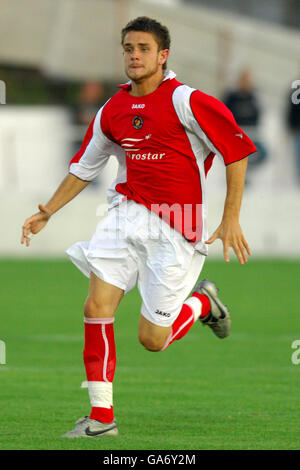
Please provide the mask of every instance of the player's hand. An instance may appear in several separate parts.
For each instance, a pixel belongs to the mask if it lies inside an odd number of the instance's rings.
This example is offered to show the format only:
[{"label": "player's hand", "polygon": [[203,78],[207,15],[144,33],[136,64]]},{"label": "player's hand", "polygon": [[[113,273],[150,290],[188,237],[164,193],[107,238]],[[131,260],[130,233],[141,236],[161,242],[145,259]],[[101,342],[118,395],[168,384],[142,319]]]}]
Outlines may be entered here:
[{"label": "player's hand", "polygon": [[250,256],[252,254],[249,246],[243,235],[240,225],[237,221],[229,220],[231,221],[223,221],[217,229],[209,239],[204,243],[208,244],[212,244],[216,239],[221,239],[223,243],[223,247],[224,259],[226,262],[230,262],[229,251],[230,246],[234,251],[238,259],[240,264],[242,265],[248,261],[247,254]]},{"label": "player's hand", "polygon": [[51,211],[41,204],[38,205],[39,212],[35,214],[26,220],[22,228],[22,233],[21,244],[26,243],[26,246],[29,247],[31,238],[29,234],[36,234],[46,225],[52,214]]}]

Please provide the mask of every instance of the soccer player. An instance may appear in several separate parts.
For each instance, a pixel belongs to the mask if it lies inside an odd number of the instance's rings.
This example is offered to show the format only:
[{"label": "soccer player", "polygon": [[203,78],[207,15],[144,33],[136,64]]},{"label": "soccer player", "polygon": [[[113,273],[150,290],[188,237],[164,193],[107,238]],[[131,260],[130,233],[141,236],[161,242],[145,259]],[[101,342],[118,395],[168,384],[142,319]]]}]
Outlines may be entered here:
[{"label": "soccer player", "polygon": [[[139,323],[139,341],[148,351],[163,351],[175,341],[183,338],[197,320],[209,327],[217,337],[224,338],[229,335],[231,323],[229,312],[220,300],[214,283],[204,279],[195,286],[207,254],[207,246],[217,239],[222,239],[225,262],[229,262],[229,247],[233,249],[240,263],[244,264],[251,253],[240,226],[239,217],[248,156],[256,151],[255,146],[235,121],[232,114],[225,105],[213,97],[179,82],[172,71],[167,71],[170,42],[169,30],[154,19],[140,17],[128,23],[122,31],[122,41],[125,70],[129,80],[96,114],[88,129],[81,147],[70,163],[69,173],[46,205],[39,204],[39,212],[25,221],[21,242],[29,246],[31,234],[36,234],[46,225],[51,216],[81,192],[99,173],[111,155],[116,155],[119,165],[117,178],[108,190],[109,212],[99,224],[90,242],[79,242],[69,248],[67,253],[76,266],[90,278],[88,296],[84,306],[85,342],[83,357],[86,371],[91,407],[90,415],[78,420],[74,429],[62,437],[115,436],[118,432],[113,410],[113,381],[116,363],[114,332],[115,312],[124,295],[137,284],[142,298],[141,313]],[[227,190],[222,221],[211,237],[207,239],[205,179],[216,155],[220,156],[226,166]]]}]

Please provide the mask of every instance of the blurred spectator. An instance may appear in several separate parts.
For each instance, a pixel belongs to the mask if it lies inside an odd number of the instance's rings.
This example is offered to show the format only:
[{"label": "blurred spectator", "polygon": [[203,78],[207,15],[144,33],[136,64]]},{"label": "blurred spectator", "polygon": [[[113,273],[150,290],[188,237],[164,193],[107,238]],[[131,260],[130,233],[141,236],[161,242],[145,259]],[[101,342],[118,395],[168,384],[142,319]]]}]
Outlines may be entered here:
[{"label": "blurred spectator", "polygon": [[223,98],[223,102],[232,112],[238,124],[253,141],[258,150],[255,155],[250,157],[248,163],[248,171],[246,179],[246,184],[249,184],[249,173],[266,159],[267,155],[266,149],[259,136],[259,128],[261,113],[261,107],[255,87],[252,72],[248,69],[244,69],[240,73],[236,89],[228,90]]},{"label": "blurred spectator", "polygon": [[99,109],[103,105],[105,100],[104,96],[105,96],[104,88],[101,82],[95,81],[89,81],[83,84],[79,92],[78,101],[74,108],[74,116],[75,120],[78,125],[88,126]]},{"label": "blurred spectator", "polygon": [[[80,148],[89,125],[100,108],[105,102],[105,92],[104,87],[100,81],[90,80],[83,84],[79,91],[77,103],[72,107],[73,123],[76,127],[76,137],[73,148],[73,156]],[[99,181],[95,180],[90,185],[95,188],[99,185]]]},{"label": "blurred spectator", "polygon": [[[298,93],[292,90],[288,97],[288,102],[287,123],[288,127],[291,132],[294,143],[294,151],[296,162],[296,168],[297,174],[298,184],[300,184],[300,110],[299,95],[299,91]],[[294,94],[295,99],[292,98]]]}]

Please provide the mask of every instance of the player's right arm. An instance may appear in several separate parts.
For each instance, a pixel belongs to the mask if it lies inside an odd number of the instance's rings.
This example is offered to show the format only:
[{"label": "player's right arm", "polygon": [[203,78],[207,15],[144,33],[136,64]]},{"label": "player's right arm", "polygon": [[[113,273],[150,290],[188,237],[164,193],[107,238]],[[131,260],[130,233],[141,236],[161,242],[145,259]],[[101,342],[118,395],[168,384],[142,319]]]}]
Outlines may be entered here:
[{"label": "player's right arm", "polygon": [[21,243],[26,245],[28,247],[30,243],[30,234],[37,234],[47,223],[51,216],[75,197],[91,182],[89,181],[84,181],[72,174],[68,174],[62,182],[52,197],[46,205],[38,204],[39,212],[26,219],[22,229],[22,234]]},{"label": "player's right arm", "polygon": [[37,234],[47,223],[51,216],[75,197],[97,176],[107,163],[110,155],[114,153],[114,143],[106,137],[102,130],[101,121],[102,107],[95,116],[88,129],[80,149],[73,158],[70,163],[69,175],[67,175],[46,205],[38,204],[39,211],[26,220],[22,228],[22,234],[21,243],[28,247],[30,243],[30,234]]}]

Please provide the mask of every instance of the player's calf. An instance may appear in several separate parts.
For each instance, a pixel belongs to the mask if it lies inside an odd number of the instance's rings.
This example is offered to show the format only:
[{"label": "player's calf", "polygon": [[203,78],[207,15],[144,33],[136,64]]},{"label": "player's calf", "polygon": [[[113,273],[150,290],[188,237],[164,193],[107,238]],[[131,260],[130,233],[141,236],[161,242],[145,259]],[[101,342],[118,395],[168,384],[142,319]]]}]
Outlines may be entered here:
[{"label": "player's calf", "polygon": [[153,352],[160,351],[163,347],[171,331],[171,327],[166,327],[157,325],[153,323],[148,320],[142,315],[140,315],[139,330],[138,334],[140,343],[148,350]]},{"label": "player's calf", "polygon": [[163,339],[155,337],[149,337],[141,335],[139,335],[139,340],[142,345],[148,350],[154,352],[160,351],[165,343],[166,339],[164,337]]}]

